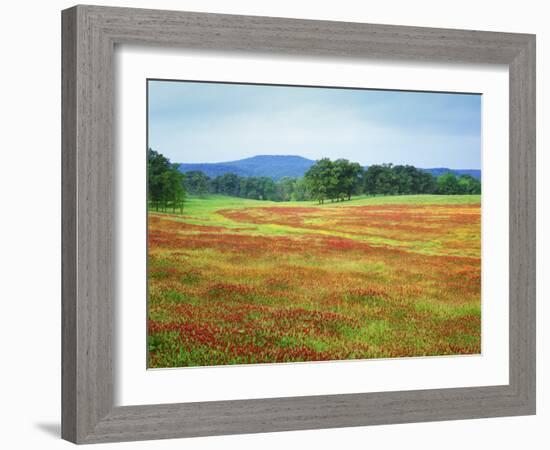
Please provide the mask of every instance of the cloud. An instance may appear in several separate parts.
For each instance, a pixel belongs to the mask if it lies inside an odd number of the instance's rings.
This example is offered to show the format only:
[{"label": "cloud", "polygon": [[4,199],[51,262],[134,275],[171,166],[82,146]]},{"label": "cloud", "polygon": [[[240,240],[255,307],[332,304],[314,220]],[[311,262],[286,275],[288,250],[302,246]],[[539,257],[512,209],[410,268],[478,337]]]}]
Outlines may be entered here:
[{"label": "cloud", "polygon": [[284,88],[275,89],[261,86],[240,86],[193,84],[181,83],[169,97],[170,89],[165,89],[161,95],[150,91],[149,137],[151,146],[169,157],[173,162],[216,162],[233,160],[260,154],[296,154],[312,159],[344,157],[365,164],[387,162],[412,164],[419,167],[479,168],[481,143],[480,130],[480,107],[459,95],[405,93],[368,91]]}]

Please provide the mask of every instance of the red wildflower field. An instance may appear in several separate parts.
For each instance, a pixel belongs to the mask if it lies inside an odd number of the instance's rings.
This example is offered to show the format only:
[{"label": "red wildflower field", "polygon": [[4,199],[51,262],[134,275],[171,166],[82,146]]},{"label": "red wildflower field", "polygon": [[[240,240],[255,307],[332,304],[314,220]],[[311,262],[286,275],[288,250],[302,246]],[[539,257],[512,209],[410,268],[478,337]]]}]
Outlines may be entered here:
[{"label": "red wildflower field", "polygon": [[450,196],[449,202],[442,196],[412,196],[390,199],[365,199],[321,206],[305,203],[275,203],[219,197],[190,199],[181,216],[148,212],[148,365],[153,368],[193,366],[467,354],[480,353],[481,332],[480,299],[480,196]]}]

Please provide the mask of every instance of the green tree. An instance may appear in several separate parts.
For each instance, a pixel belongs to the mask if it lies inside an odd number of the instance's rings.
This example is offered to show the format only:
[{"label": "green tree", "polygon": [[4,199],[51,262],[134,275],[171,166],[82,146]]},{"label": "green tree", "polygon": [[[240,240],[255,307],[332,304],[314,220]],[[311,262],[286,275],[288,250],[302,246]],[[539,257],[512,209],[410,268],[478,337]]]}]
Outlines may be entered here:
[{"label": "green tree", "polygon": [[209,177],[205,175],[202,171],[190,171],[185,173],[185,186],[187,190],[190,194],[197,195],[202,197],[208,192],[209,188]]},{"label": "green tree", "polygon": [[336,191],[339,198],[346,197],[349,201],[352,195],[359,192],[361,184],[361,177],[363,173],[363,169],[359,163],[350,162],[346,159],[339,159],[333,162],[333,178],[336,179],[337,185]]},{"label": "green tree", "polygon": [[162,173],[169,170],[170,166],[169,160],[159,153],[149,148],[148,151],[147,176],[148,182],[148,196],[157,211],[158,211],[163,194],[162,190],[163,188]]},{"label": "green tree", "polygon": [[291,195],[290,200],[295,201],[299,201],[310,200],[311,198],[310,194],[308,190],[307,183],[304,177],[297,179],[294,184],[294,189]]},{"label": "green tree", "polygon": [[227,173],[217,177],[211,182],[214,186],[214,192],[226,195],[238,197],[240,196],[240,191],[241,177],[233,173]]},{"label": "green tree", "polygon": [[399,193],[399,186],[398,177],[391,163],[384,165],[384,169],[381,174],[378,180],[378,192],[385,195],[395,195]]},{"label": "green tree", "polygon": [[290,201],[295,190],[296,181],[297,180],[289,177],[283,177],[278,181],[277,186],[277,197],[282,201]]},{"label": "green tree", "polygon": [[467,194],[481,194],[481,181],[469,175],[461,175],[458,179],[458,183],[460,187],[460,193]]},{"label": "green tree", "polygon": [[381,165],[370,165],[363,175],[363,190],[365,194],[370,195],[376,195],[377,178],[385,168]]},{"label": "green tree", "polygon": [[417,170],[415,167],[408,165],[397,165],[392,167],[392,171],[394,175],[397,185],[397,193],[402,194],[409,194],[416,193],[418,190],[417,182],[418,176]]},{"label": "green tree", "polygon": [[247,177],[245,178],[241,178],[240,183],[240,196],[246,198],[255,199],[259,200],[261,195],[259,187],[258,179],[255,177]]},{"label": "green tree", "polygon": [[407,194],[426,194],[433,193],[437,190],[436,179],[429,173],[410,165],[401,165],[383,164],[381,165],[371,165],[365,172],[363,176],[363,191],[368,195],[373,195],[380,194],[384,195]]},{"label": "green tree", "polygon": [[174,213],[178,208],[181,212],[183,209],[183,204],[185,200],[186,194],[183,182],[184,180],[184,175],[179,170],[177,165],[173,165],[170,169],[162,173],[161,177],[162,183],[162,201],[165,210],[171,207]]},{"label": "green tree", "polygon": [[312,198],[316,200],[321,204],[323,204],[325,199],[330,198],[330,195],[334,195],[334,180],[332,179],[333,173],[333,163],[327,158],[323,158],[310,167],[304,176],[307,186]]},{"label": "green tree", "polygon": [[423,171],[417,169],[418,173],[417,184],[417,189],[415,193],[424,194],[433,194],[436,190],[436,179],[431,173]]},{"label": "green tree", "polygon": [[177,164],[171,164],[168,158],[157,152],[149,148],[148,151],[147,176],[148,184],[148,200],[157,211],[161,208],[165,210],[171,206],[174,213],[176,209],[183,210],[186,194],[183,182],[184,175],[179,171]]},{"label": "green tree", "polygon": [[460,193],[460,187],[458,179],[455,174],[450,172],[445,174],[438,177],[437,180],[437,193],[444,195],[451,195]]},{"label": "green tree", "polygon": [[277,195],[277,190],[275,182],[271,178],[267,177],[261,177],[257,179],[258,192],[260,200],[270,200],[272,201],[277,200],[276,193]]}]

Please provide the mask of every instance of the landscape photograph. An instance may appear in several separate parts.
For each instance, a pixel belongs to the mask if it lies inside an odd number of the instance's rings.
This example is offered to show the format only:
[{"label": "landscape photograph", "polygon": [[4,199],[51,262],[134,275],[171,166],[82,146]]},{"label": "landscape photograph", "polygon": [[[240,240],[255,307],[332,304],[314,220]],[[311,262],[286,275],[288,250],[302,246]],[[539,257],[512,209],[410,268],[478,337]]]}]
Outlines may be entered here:
[{"label": "landscape photograph", "polygon": [[346,87],[318,87],[149,79],[147,87],[147,367],[153,369],[182,367],[354,360],[364,359],[472,355],[481,354],[481,94],[380,90]]}]

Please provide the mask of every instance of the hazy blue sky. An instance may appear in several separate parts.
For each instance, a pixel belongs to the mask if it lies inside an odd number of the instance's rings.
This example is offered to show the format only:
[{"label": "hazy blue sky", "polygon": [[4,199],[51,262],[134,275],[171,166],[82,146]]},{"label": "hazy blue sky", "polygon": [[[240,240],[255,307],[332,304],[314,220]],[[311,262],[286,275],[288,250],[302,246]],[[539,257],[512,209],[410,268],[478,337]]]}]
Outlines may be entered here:
[{"label": "hazy blue sky", "polygon": [[298,155],[315,160],[323,157],[344,158],[366,165],[378,163],[411,164],[418,167],[439,167],[479,169],[481,162],[481,96],[477,95],[292,87],[161,81],[149,81],[149,146],[167,156],[173,162],[223,162],[258,155]]}]

